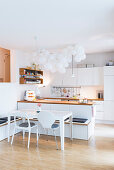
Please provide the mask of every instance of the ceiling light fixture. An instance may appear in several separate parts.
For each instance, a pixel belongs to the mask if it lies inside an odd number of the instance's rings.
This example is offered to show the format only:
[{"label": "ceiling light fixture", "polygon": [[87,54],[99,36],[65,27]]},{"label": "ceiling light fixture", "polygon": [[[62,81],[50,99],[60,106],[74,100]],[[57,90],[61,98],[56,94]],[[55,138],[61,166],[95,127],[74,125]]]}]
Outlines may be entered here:
[{"label": "ceiling light fixture", "polygon": [[[85,59],[86,57],[84,50],[82,46],[74,45],[70,46],[67,46],[69,47],[65,48],[60,52],[52,52],[54,53],[47,51],[49,50],[43,49],[39,49],[39,50],[37,49],[33,58],[34,58],[34,62],[37,64],[38,64],[43,67],[44,70],[47,70],[52,72],[56,72],[65,73],[66,69],[72,61],[72,77],[74,77],[75,76],[73,72],[73,65],[74,61],[77,62],[79,62]],[[37,46],[37,37],[34,38],[35,40]]]}]

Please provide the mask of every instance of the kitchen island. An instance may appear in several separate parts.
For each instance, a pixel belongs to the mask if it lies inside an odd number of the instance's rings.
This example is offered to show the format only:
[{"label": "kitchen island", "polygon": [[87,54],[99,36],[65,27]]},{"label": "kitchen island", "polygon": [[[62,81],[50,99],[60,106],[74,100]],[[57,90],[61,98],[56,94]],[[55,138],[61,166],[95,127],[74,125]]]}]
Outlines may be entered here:
[{"label": "kitchen island", "polygon": [[[29,101],[21,100],[23,101],[18,101],[18,108],[19,110],[24,109],[33,109],[37,110],[38,108],[37,104],[40,103],[41,103],[41,109],[43,110],[47,110],[54,111],[52,110],[63,111],[71,111],[73,115],[73,118],[77,118],[86,119],[87,121],[83,123],[77,122],[73,122],[73,135],[72,133],[73,138],[88,140],[94,133],[95,120],[96,108],[93,102],[84,103],[80,103],[77,101],[66,101],[48,100],[41,100]],[[70,124],[68,120],[65,123],[65,137],[70,137],[70,133],[69,130]],[[41,128],[41,133],[44,133],[42,129]],[[50,135],[53,135],[51,134],[53,133],[49,132]],[[58,130],[58,136],[60,135]],[[59,123],[58,121],[57,123]]]}]

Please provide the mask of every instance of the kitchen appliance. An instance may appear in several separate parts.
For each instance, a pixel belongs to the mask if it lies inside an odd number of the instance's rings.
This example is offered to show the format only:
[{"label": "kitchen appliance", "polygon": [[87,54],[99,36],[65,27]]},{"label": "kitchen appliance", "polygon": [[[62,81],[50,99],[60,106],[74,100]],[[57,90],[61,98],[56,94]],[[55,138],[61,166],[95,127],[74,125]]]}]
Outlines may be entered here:
[{"label": "kitchen appliance", "polygon": [[97,91],[97,98],[99,99],[103,99],[104,96],[103,93],[104,95],[103,90],[99,91]]},{"label": "kitchen appliance", "polygon": [[35,92],[31,90],[26,90],[24,94],[24,100],[30,101],[34,101],[35,99]]}]

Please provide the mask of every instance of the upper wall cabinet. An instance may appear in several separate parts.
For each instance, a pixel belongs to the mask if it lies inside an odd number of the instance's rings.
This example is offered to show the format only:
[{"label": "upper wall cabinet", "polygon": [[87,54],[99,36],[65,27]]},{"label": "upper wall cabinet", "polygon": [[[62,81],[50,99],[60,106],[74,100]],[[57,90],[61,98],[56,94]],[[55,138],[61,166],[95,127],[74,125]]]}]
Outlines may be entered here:
[{"label": "upper wall cabinet", "polygon": [[94,80],[93,78],[93,84],[99,86],[103,86],[104,84],[104,71],[103,67],[94,67],[93,70],[93,76]]},{"label": "upper wall cabinet", "polygon": [[93,68],[80,68],[78,69],[77,80],[77,84],[83,86],[88,86],[93,85],[94,81],[94,80],[93,76],[94,72]]},{"label": "upper wall cabinet", "polygon": [[72,69],[67,69],[65,73],[63,74],[56,74],[56,75],[53,80],[52,85],[56,85],[61,86],[61,85],[66,86],[103,86],[104,82],[104,72],[103,67],[94,67],[92,68],[80,68],[76,69],[75,67],[74,71],[75,77],[72,77]]},{"label": "upper wall cabinet", "polygon": [[77,79],[77,84],[81,86],[103,86],[104,82],[103,67],[94,67],[92,68],[79,68],[78,71],[77,76],[78,74]]}]

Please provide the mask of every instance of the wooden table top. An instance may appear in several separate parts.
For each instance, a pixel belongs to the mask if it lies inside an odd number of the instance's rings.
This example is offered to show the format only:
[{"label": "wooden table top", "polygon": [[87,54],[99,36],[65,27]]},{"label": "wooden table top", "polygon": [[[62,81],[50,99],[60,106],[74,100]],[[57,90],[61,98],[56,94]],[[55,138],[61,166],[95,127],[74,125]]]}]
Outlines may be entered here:
[{"label": "wooden table top", "polygon": [[41,99],[43,100],[40,99],[38,99],[34,101],[25,101],[27,100],[16,101],[19,103],[38,103],[51,104],[61,104],[74,105],[92,105],[95,103],[91,102],[85,103],[80,103],[77,101],[62,101],[48,100],[50,101],[46,100]]}]

